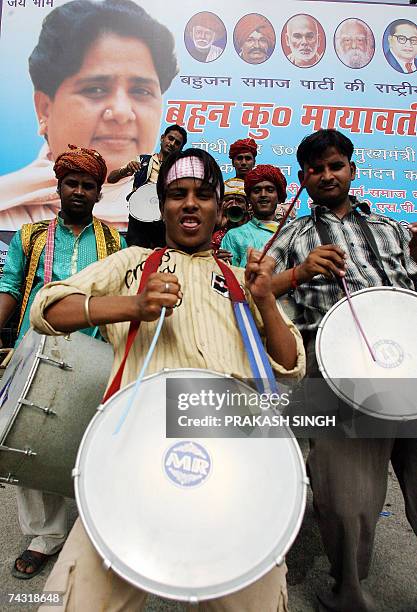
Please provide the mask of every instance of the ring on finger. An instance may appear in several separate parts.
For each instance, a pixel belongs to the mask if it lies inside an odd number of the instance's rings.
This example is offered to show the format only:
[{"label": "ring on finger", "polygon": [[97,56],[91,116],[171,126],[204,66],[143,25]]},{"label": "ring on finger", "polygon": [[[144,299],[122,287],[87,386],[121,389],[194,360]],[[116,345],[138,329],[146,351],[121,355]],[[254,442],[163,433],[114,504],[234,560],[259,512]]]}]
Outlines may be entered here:
[{"label": "ring on finger", "polygon": [[166,293],[170,293],[170,283],[166,282],[165,285],[165,291]]}]

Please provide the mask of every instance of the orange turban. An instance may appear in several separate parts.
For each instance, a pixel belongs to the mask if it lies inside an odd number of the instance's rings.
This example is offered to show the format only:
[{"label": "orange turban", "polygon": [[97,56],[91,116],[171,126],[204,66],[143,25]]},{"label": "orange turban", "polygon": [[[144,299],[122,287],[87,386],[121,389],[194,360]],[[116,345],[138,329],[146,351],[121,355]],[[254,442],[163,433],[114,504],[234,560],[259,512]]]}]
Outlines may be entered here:
[{"label": "orange turban", "polygon": [[231,144],[229,151],[229,158],[233,160],[238,154],[246,152],[251,152],[255,159],[257,152],[257,145],[255,141],[251,138],[242,139],[238,140]]},{"label": "orange turban", "polygon": [[106,178],[107,174],[107,167],[104,159],[96,150],[76,147],[75,145],[68,145],[69,150],[59,155],[55,161],[54,170],[57,179],[62,180],[68,174],[72,172],[81,172],[89,174],[95,179],[100,189]]},{"label": "orange turban", "polygon": [[286,193],[287,181],[279,168],[271,165],[258,165],[247,173],[244,180],[244,188],[247,196],[249,196],[251,189],[257,184],[263,181],[269,181],[276,186],[279,201],[284,202],[286,198]]},{"label": "orange turban", "polygon": [[249,14],[241,19],[235,31],[235,40],[237,48],[240,50],[245,42],[249,37],[252,32],[256,31],[263,35],[268,40],[269,53],[275,45],[275,34],[271,23],[263,16],[255,14]]}]

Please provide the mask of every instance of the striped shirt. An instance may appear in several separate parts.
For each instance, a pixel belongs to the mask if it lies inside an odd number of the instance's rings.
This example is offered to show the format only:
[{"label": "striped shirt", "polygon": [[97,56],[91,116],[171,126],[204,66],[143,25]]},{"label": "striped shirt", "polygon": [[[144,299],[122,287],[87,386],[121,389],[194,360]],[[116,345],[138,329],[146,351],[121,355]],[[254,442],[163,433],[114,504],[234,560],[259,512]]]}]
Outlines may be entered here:
[{"label": "striped shirt", "polygon": [[[383,278],[358,221],[352,211],[341,219],[324,207],[314,206],[311,216],[304,216],[295,220],[283,228],[268,254],[276,260],[275,272],[278,273],[304,262],[310,252],[321,244],[314,220],[319,208],[321,219],[326,225],[332,243],[343,249],[347,255],[346,280],[348,288],[352,292],[371,287],[383,286]],[[417,265],[411,257],[409,246],[410,236],[401,224],[385,216],[365,213],[358,211],[361,216],[365,218],[374,237],[387,275],[394,286],[409,289],[417,289]],[[312,281],[302,284],[292,293],[301,313],[301,318],[297,319],[297,325],[302,330],[315,330],[326,313],[344,294],[335,280],[329,280],[323,275],[316,275]]]},{"label": "striped shirt", "polygon": [[[164,368],[197,368],[212,370],[237,377],[248,378],[252,377],[250,366],[234,316],[232,305],[224,285],[224,280],[210,250],[190,255],[170,248],[164,255],[159,271],[173,273],[178,277],[183,295],[181,302],[175,307],[173,315],[165,320],[158,342],[147,372],[149,374],[160,371]],[[40,333],[59,334],[43,318],[44,310],[54,302],[68,295],[81,294],[96,296],[122,295],[127,296],[137,293],[143,267],[150,250],[133,246],[92,265],[69,279],[47,285],[39,293],[31,311],[31,323]],[[122,381],[122,387],[136,379],[155,332],[158,321],[142,322],[128,358]],[[112,372],[112,378],[119,367],[124,353],[129,326],[129,322],[106,325],[101,331],[114,347],[115,355]],[[305,354],[300,334],[289,320],[282,313],[283,317],[296,339],[298,358],[294,369],[288,370],[270,359],[274,371],[277,375],[300,378],[305,374]],[[246,295],[259,330],[263,334],[262,319],[250,295]],[[234,271],[240,283],[244,284],[244,271],[235,267]]]}]

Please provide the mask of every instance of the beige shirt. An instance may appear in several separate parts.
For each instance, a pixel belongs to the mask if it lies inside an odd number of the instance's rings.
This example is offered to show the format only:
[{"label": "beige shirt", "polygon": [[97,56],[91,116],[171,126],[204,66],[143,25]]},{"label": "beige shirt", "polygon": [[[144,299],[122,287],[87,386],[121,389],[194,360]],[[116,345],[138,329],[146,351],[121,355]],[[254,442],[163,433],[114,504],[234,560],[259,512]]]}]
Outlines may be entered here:
[{"label": "beige shirt", "polygon": [[[159,271],[177,274],[183,294],[182,302],[175,307],[173,315],[165,319],[147,374],[157,372],[165,368],[198,368],[211,370],[241,378],[252,378],[251,370],[238,327],[234,317],[232,304],[222,287],[223,276],[209,250],[191,255],[171,249],[165,253]],[[137,293],[143,265],[151,251],[140,247],[130,247],[88,267],[77,274],[65,280],[48,284],[37,295],[31,310],[31,323],[39,333],[64,335],[51,327],[42,316],[46,308],[59,299],[72,294],[99,296],[120,295],[129,296]],[[158,321],[142,322],[128,358],[122,381],[122,387],[135,380],[152,340]],[[123,357],[130,322],[105,325],[102,332],[114,347],[115,355],[111,377],[115,374]],[[274,372],[279,375],[299,379],[305,374],[305,353],[300,333],[279,307],[282,316],[296,339],[297,349],[297,363],[294,369],[288,371],[270,358]],[[245,291],[259,331],[263,333],[262,319],[250,295]],[[233,270],[240,283],[244,286],[244,270],[234,266]]]}]

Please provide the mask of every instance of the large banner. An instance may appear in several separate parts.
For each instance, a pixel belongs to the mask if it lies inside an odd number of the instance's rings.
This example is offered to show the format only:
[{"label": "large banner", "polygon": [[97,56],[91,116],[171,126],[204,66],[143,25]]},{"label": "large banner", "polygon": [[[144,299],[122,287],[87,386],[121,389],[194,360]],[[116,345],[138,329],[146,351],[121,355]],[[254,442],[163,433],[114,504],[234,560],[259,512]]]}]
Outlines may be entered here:
[{"label": "large banner", "polygon": [[[52,169],[54,158],[70,143],[98,149],[106,158],[110,170],[121,166],[139,154],[158,150],[159,136],[167,124],[178,123],[188,130],[188,145],[206,149],[218,160],[226,179],[234,175],[228,155],[229,145],[236,139],[251,136],[259,145],[258,163],[278,164],[288,179],[288,200],[298,188],[296,148],[302,137],[322,127],[338,128],[354,141],[357,175],[351,192],[370,204],[373,211],[407,223],[417,220],[417,179],[416,156],[417,112],[417,11],[411,6],[298,1],[242,0],[238,3],[213,0],[183,0],[180,4],[163,0],[106,0],[99,9],[87,0],[4,0],[2,9],[0,73],[3,94],[1,98],[2,144],[0,156],[0,230],[15,230],[24,222],[53,216],[60,205]],[[128,213],[125,196],[131,189],[132,179],[125,179],[116,185],[106,185],[95,213],[106,221],[125,227]],[[310,203],[305,193],[297,204],[299,215],[308,213]],[[173,35],[178,66],[176,70],[169,31]],[[138,14],[139,5],[146,10],[150,17]]]}]

